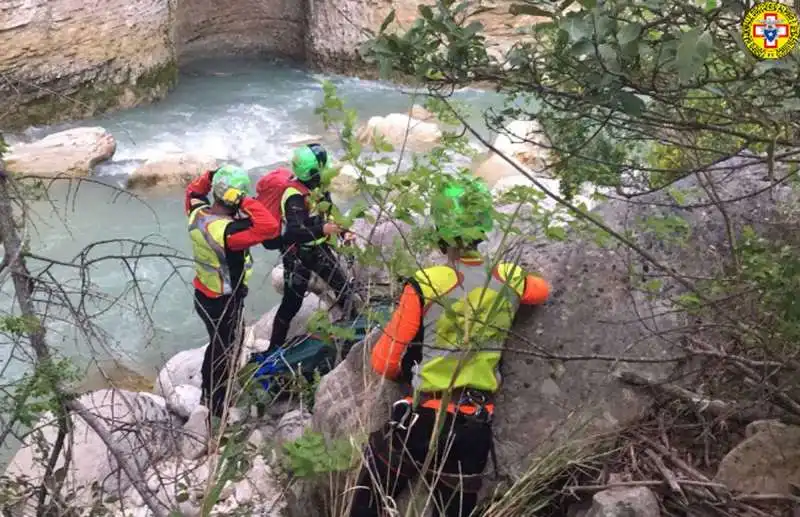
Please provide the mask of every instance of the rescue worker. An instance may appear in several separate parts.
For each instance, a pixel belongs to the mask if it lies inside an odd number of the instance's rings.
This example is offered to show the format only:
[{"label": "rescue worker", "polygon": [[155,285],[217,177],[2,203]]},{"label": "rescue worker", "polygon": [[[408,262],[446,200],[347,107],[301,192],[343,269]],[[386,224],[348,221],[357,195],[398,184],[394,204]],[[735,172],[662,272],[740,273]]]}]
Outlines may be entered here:
[{"label": "rescue worker", "polygon": [[[431,209],[442,251],[448,258],[447,264],[419,270],[405,285],[395,311],[371,353],[371,367],[384,377],[403,382],[408,395],[393,404],[391,420],[370,436],[351,507],[350,517],[376,517],[381,513],[381,497],[396,497],[424,470],[428,484],[433,490],[433,515],[452,517],[467,517],[475,509],[483,472],[493,446],[491,425],[494,409],[493,399],[500,386],[499,366],[506,337],[520,304],[543,304],[549,296],[550,286],[542,278],[525,273],[518,265],[505,262],[491,264],[478,253],[477,247],[493,225],[491,213],[492,199],[485,185],[467,176],[453,180],[442,189]],[[430,446],[434,431],[438,433],[433,451]]]},{"label": "rescue worker", "polygon": [[[284,285],[283,296],[273,323],[269,352],[284,346],[291,322],[300,309],[313,272],[320,276],[335,292],[336,302],[348,317],[353,310],[353,297],[347,276],[329,242],[331,237],[346,234],[345,230],[335,223],[327,221],[325,214],[313,214],[312,195],[321,184],[322,172],[328,164],[327,151],[319,144],[310,144],[294,150],[292,161],[292,170],[279,169],[261,178],[257,187],[259,200],[281,220],[282,230],[280,242],[284,269]],[[325,192],[321,194],[322,201],[331,202],[330,193]],[[264,243],[264,247],[271,247],[269,243]]]},{"label": "rescue worker", "polygon": [[[195,263],[194,294],[194,305],[210,336],[202,367],[202,382],[203,404],[210,409],[211,415],[221,418],[225,409],[228,384],[235,362],[234,356],[243,338],[242,318],[245,298],[248,291],[247,284],[252,272],[252,259],[249,248],[279,235],[279,224],[257,200],[248,196],[251,184],[248,174],[239,168],[227,165],[197,177],[185,190],[185,210],[189,220],[189,230]],[[206,197],[213,190],[213,203]]]}]

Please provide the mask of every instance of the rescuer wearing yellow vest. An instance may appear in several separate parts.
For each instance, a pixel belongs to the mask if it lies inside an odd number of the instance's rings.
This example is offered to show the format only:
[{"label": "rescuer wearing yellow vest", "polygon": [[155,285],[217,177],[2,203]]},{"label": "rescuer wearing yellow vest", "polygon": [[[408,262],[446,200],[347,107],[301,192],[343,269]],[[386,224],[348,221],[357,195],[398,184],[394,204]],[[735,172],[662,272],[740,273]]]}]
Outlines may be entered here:
[{"label": "rescuer wearing yellow vest", "polygon": [[[185,210],[189,220],[189,233],[192,245],[196,275],[193,282],[195,289],[195,308],[206,327],[209,335],[209,344],[206,350],[202,367],[203,404],[210,409],[212,416],[221,417],[225,408],[228,383],[235,360],[234,355],[243,338],[242,316],[249,278],[252,273],[252,259],[249,248],[265,241],[279,237],[279,224],[257,200],[247,196],[250,192],[250,179],[246,171],[227,165],[197,177],[186,189]],[[213,190],[213,203],[206,197]]]},{"label": "rescuer wearing yellow vest", "polygon": [[[505,341],[520,304],[543,304],[549,296],[550,286],[542,278],[528,274],[515,264],[503,262],[492,264],[479,255],[476,248],[492,227],[492,198],[485,185],[469,176],[459,176],[440,190],[431,210],[442,251],[448,258],[447,264],[419,270],[405,285],[396,310],[372,351],[371,363],[374,370],[385,377],[403,382],[408,387],[408,396],[393,404],[391,420],[384,427],[371,435],[352,504],[350,517],[378,517],[383,496],[396,497],[423,469],[429,452],[431,458],[424,475],[434,491],[434,516],[463,517],[471,514],[477,503],[477,495],[492,446],[491,422],[494,410],[493,397],[500,387],[499,366]],[[435,450],[430,449],[432,434],[439,429]]]}]

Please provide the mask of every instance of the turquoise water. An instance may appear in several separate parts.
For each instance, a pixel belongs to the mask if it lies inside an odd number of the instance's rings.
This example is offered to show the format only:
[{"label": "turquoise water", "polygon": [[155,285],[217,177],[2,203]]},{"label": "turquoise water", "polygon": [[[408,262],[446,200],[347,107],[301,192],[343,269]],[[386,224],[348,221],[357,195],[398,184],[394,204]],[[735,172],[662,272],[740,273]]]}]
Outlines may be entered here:
[{"label": "turquoise water", "polygon": [[[149,194],[136,199],[108,188],[123,186],[125,178],[141,161],[164,152],[178,151],[202,153],[233,162],[255,172],[286,158],[292,149],[291,140],[299,135],[323,133],[322,123],[314,110],[322,100],[321,76],[291,66],[261,61],[228,60],[197,63],[183,71],[177,90],[160,103],[71,124],[27,130],[25,137],[32,138],[69,127],[102,125],[115,135],[119,144],[113,160],[97,168],[97,184],[53,185],[48,201],[33,202],[35,231],[30,238],[33,252],[67,262],[95,241],[128,239],[127,244],[109,244],[95,248],[87,256],[89,261],[103,256],[160,253],[183,256],[189,252],[181,194]],[[126,264],[118,259],[94,262],[89,279],[80,279],[70,267],[54,267],[51,272],[58,281],[77,290],[87,286],[104,302],[90,303],[98,312],[122,295],[119,304],[95,317],[97,339],[87,340],[63,311],[64,321],[50,320],[50,339],[62,353],[85,363],[91,357],[117,357],[145,373],[154,372],[177,351],[204,344],[205,330],[192,309],[190,281],[192,274],[185,261],[153,257]],[[413,102],[403,89],[392,84],[330,76],[348,105],[358,110],[362,118],[406,111]],[[269,282],[270,271],[277,262],[277,253],[255,248],[256,267],[246,311],[248,322],[254,321],[279,301]],[[471,105],[476,114],[496,101],[493,95],[474,90],[458,92],[455,97]],[[25,369],[24,360],[8,360],[13,346],[0,338],[0,360],[6,363],[5,378],[16,376]],[[9,306],[9,292],[0,292],[0,312]],[[142,292],[135,291],[130,269],[135,266],[136,283]],[[144,240],[156,247],[136,248],[135,243]]]}]

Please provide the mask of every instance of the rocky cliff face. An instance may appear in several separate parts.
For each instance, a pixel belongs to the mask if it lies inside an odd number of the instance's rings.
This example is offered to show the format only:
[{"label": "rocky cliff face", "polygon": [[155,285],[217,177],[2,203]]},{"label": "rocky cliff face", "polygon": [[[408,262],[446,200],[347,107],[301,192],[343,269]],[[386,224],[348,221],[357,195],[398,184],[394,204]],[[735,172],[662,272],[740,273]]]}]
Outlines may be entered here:
[{"label": "rocky cliff face", "polygon": [[[350,72],[361,67],[358,51],[358,46],[369,37],[368,31],[376,31],[390,11],[394,8],[396,15],[395,21],[391,27],[401,30],[408,29],[418,16],[418,5],[423,4],[436,4],[430,0],[422,2],[407,0],[308,0],[308,6],[306,34],[306,51],[309,62],[315,67],[327,70]],[[531,16],[520,16],[509,18],[508,13],[512,0],[490,0],[481,4],[495,9],[482,14],[476,18],[484,24],[490,45],[498,49],[509,46],[514,40],[515,28],[536,22],[536,18]]]},{"label": "rocky cliff face", "polygon": [[233,54],[268,54],[300,59],[304,59],[305,11],[305,2],[301,0],[240,0],[230,1],[208,0],[179,0],[177,14],[178,51],[181,59]]},{"label": "rocky cliff face", "polygon": [[0,0],[0,70],[4,79],[0,84],[0,126],[7,129],[83,117],[111,109],[128,107],[163,97],[177,79],[176,55],[172,19],[176,0]]}]

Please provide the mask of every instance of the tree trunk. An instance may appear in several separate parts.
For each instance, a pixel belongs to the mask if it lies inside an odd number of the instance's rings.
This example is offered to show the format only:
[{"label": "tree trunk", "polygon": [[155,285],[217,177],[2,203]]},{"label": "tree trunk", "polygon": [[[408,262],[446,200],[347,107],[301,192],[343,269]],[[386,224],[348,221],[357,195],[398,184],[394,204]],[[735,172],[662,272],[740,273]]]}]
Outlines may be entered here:
[{"label": "tree trunk", "polygon": [[[23,318],[32,323],[25,331],[34,352],[38,366],[52,363],[52,356],[46,342],[46,331],[44,325],[39,322],[33,300],[34,281],[27,268],[23,253],[23,243],[14,223],[12,197],[10,183],[4,162],[0,158],[0,241],[4,246],[4,254],[2,264],[10,270],[16,298]],[[116,447],[112,438],[98,417],[90,412],[80,401],[72,397],[59,384],[54,378],[52,388],[61,405],[62,411],[58,416],[60,433],[67,430],[69,416],[67,411],[73,411],[86,421],[87,425],[96,432],[156,517],[168,517],[169,511],[148,489],[145,481],[138,468],[129,461]],[[59,455],[60,451],[54,449],[53,454]]]}]

